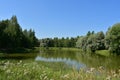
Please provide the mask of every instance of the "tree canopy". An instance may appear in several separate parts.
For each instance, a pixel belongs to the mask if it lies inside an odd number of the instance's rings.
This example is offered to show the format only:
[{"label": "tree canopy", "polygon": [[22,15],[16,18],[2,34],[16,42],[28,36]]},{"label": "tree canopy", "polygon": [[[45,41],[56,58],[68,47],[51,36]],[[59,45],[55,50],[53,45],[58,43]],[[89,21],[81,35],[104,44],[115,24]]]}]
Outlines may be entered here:
[{"label": "tree canopy", "polygon": [[106,38],[105,36],[106,42],[106,46],[111,53],[113,53],[120,54],[120,23],[118,23],[114,25],[110,28],[108,30],[106,34]]},{"label": "tree canopy", "polygon": [[105,49],[104,42],[104,38],[105,36],[103,32],[102,31],[97,33],[94,33],[94,31],[90,32],[89,30],[86,36],[84,36],[80,37],[77,41],[76,43],[76,47],[77,47],[83,50],[84,51],[91,52],[95,52],[96,50],[100,50]]},{"label": "tree canopy", "polygon": [[77,39],[77,37],[73,38],[74,37],[68,38],[70,37],[64,38],[65,37],[60,38],[56,37],[55,38],[51,39],[53,38],[45,38],[40,40],[40,46],[45,47],[75,47]]},{"label": "tree canopy", "polygon": [[10,20],[9,19],[0,21],[0,50],[7,50],[11,49],[10,50],[18,48],[31,48],[35,46],[36,46],[36,45],[38,41],[35,35],[35,34],[34,30],[30,29],[31,30],[25,30],[23,31],[17,20],[17,17],[16,16],[12,16]]},{"label": "tree canopy", "polygon": [[101,31],[97,33],[94,33],[94,30],[93,32],[87,31],[89,32],[85,35],[87,36],[83,36],[79,37],[76,43],[76,47],[77,47],[83,50],[84,51],[91,52],[95,52],[97,50],[105,50],[105,49],[110,51],[110,53],[113,53],[114,55],[114,53],[118,55],[120,55],[120,23],[116,23],[118,24],[115,24],[111,27],[110,27],[106,33],[105,35],[102,31]]}]

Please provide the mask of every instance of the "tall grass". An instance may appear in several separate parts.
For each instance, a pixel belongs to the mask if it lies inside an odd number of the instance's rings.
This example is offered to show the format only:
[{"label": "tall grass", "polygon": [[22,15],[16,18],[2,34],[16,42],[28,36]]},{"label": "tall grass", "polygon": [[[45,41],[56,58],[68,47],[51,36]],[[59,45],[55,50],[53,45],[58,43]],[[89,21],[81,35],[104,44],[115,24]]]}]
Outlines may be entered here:
[{"label": "tall grass", "polygon": [[74,69],[67,69],[64,65],[63,67],[63,63],[51,63],[39,62],[23,60],[0,60],[0,80],[112,80],[110,79],[115,80],[119,80],[120,78],[120,70],[115,71],[111,70],[112,71],[107,71],[102,68],[102,66],[97,69],[93,68],[90,68],[86,70],[85,69],[81,69],[78,71]]}]

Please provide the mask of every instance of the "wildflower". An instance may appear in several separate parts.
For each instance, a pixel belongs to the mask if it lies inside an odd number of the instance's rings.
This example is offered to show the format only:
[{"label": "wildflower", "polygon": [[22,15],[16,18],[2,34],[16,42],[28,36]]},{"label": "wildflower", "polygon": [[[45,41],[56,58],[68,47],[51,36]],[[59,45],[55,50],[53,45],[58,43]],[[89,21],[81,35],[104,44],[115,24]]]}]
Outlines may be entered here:
[{"label": "wildflower", "polygon": [[8,60],[5,64],[5,65],[9,65],[10,63]]},{"label": "wildflower", "polygon": [[45,76],[44,79],[45,80],[47,79],[47,76]]},{"label": "wildflower", "polygon": [[91,68],[90,70],[92,73],[95,69],[96,68]]},{"label": "wildflower", "polygon": [[107,80],[111,80],[111,76],[109,76],[105,79]]},{"label": "wildflower", "polygon": [[7,68],[7,66],[5,66],[4,65],[3,70],[6,70]]},{"label": "wildflower", "polygon": [[24,72],[24,75],[28,74],[26,73],[28,72]]},{"label": "wildflower", "polygon": [[69,78],[69,74],[67,74],[61,77],[64,78],[68,79]]},{"label": "wildflower", "polygon": [[91,71],[87,70],[86,73],[91,73]]},{"label": "wildflower", "polygon": [[117,74],[114,74],[113,77],[117,77]]},{"label": "wildflower", "polygon": [[104,67],[102,66],[99,67],[100,70],[104,70]]},{"label": "wildflower", "polygon": [[20,60],[20,63],[22,63],[22,60]]},{"label": "wildflower", "polygon": [[10,73],[11,72],[9,68],[6,72],[6,73]]},{"label": "wildflower", "polygon": [[35,68],[36,67],[31,68],[34,70]]}]

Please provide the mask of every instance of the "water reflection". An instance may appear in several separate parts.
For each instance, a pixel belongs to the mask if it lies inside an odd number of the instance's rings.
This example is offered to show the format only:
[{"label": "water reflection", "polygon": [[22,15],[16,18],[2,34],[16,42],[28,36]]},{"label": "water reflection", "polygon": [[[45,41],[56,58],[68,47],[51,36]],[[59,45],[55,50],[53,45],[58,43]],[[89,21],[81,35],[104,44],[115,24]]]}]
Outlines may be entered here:
[{"label": "water reflection", "polygon": [[85,64],[78,62],[75,60],[71,60],[70,58],[66,59],[68,58],[47,58],[39,56],[37,56],[35,60],[38,61],[52,62],[62,62],[68,65],[69,66],[73,67],[79,70],[81,68],[85,68],[86,67]]},{"label": "water reflection", "polygon": [[66,50],[43,50],[45,51],[41,51],[35,59],[37,61],[52,62],[62,62],[68,65],[69,66],[77,68],[77,69],[90,67],[90,68],[92,67],[97,68],[101,66],[102,66],[106,69],[116,69],[120,67],[120,62],[119,64],[120,58],[118,57],[112,57],[114,56],[110,57],[106,57],[98,55],[93,54],[89,54],[78,51]]}]

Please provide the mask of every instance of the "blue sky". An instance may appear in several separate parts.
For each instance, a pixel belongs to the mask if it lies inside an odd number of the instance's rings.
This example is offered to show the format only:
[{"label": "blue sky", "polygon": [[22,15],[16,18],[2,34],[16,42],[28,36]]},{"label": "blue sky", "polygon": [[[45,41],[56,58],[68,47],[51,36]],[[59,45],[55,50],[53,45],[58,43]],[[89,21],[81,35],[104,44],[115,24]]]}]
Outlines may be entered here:
[{"label": "blue sky", "polygon": [[0,20],[5,19],[10,19],[12,15],[16,15],[18,19],[19,23],[23,29],[30,29],[30,28],[34,29],[38,38],[53,37],[75,37],[79,35],[84,35],[89,31],[93,31],[97,32],[102,31],[106,32],[108,28],[109,27],[116,23],[120,22],[120,0],[0,0]]}]

